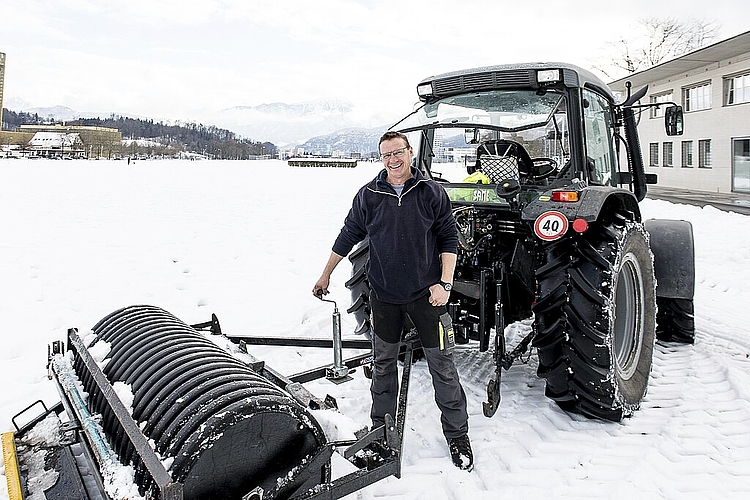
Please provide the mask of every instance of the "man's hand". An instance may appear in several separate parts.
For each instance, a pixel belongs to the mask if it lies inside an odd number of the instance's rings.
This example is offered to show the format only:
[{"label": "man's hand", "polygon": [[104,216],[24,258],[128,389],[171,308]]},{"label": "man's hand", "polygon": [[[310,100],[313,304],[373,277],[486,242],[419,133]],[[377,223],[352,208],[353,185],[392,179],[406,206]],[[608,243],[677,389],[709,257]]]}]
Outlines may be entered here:
[{"label": "man's hand", "polygon": [[329,283],[329,277],[324,275],[316,282],[314,286],[312,291],[313,295],[319,298],[329,293],[328,289]]},{"label": "man's hand", "polygon": [[429,287],[430,295],[429,300],[431,305],[436,306],[442,306],[447,304],[450,294],[450,292],[444,289],[442,285],[437,283]]}]

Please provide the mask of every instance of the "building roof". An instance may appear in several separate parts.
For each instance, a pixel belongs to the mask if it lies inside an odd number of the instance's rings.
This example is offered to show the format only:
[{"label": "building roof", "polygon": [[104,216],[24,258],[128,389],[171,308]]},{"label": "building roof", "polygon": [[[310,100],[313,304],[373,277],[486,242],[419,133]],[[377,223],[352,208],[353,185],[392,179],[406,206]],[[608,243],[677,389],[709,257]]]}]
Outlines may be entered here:
[{"label": "building roof", "polygon": [[640,72],[634,73],[610,83],[610,87],[617,89],[624,87],[626,81],[632,82],[634,88],[639,88],[647,84],[664,80],[677,75],[683,74],[708,65],[713,64],[745,54],[750,54],[750,30],[728,39],[700,49],[652,67]]},{"label": "building roof", "polygon": [[75,145],[80,146],[81,141],[78,133],[46,132],[36,132],[33,137],[29,142],[30,146],[48,149],[51,148],[61,148],[63,145],[69,148]]},{"label": "building roof", "polygon": [[95,126],[69,125],[61,124],[54,124],[50,125],[20,125],[20,129],[23,131],[45,131],[49,132],[66,131],[93,131],[119,133],[119,129],[115,128]]}]

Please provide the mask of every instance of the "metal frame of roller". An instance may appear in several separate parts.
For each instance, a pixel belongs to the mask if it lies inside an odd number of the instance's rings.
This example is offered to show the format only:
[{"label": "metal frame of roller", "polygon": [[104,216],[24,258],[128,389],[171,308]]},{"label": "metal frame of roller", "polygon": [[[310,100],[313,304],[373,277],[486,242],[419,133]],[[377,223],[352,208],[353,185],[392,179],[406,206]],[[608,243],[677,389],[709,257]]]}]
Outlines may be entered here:
[{"label": "metal frame of roller", "polygon": [[[130,306],[111,313],[94,327],[95,340],[86,345],[76,329],[68,329],[66,345],[58,340],[48,347],[48,369],[60,392],[61,402],[50,408],[38,400],[12,418],[17,431],[3,435],[3,451],[14,460],[6,460],[7,477],[15,482],[9,489],[10,500],[22,500],[28,496],[23,455],[33,451],[23,438],[43,420],[56,418],[61,438],[46,447],[45,469],[54,470],[58,480],[43,491],[47,499],[113,499],[112,487],[106,483],[123,465],[132,467],[139,492],[147,498],[169,500],[219,498],[249,500],[292,499],[338,499],[391,475],[400,477],[403,434],[413,343],[404,342],[404,370],[396,416],[388,416],[386,425],[346,441],[328,441],[310,410],[337,408],[334,398],[319,399],[304,388],[302,383],[332,375],[331,365],[286,377],[246,352],[249,344],[334,348],[334,371],[340,375],[368,363],[371,352],[345,360],[340,358],[341,348],[370,349],[370,340],[342,340],[334,334],[334,340],[282,339],[222,335],[217,318],[190,327],[162,309],[150,306]],[[225,337],[239,346],[249,360],[241,361],[215,345],[202,330]],[[336,452],[356,466],[356,471],[331,479],[331,459]],[[135,396],[126,406],[114,388],[117,382],[128,384]],[[111,346],[104,363],[93,355],[99,341]],[[24,418],[29,421],[20,426],[17,421]]]}]

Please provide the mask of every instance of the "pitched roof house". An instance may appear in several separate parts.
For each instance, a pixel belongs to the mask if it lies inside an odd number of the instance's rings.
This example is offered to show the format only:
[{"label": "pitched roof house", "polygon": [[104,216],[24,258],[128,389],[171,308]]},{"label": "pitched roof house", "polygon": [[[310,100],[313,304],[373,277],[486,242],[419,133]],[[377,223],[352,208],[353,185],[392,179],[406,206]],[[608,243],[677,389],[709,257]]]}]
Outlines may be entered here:
[{"label": "pitched roof house", "polygon": [[83,143],[78,133],[52,132],[36,132],[29,142],[30,156],[70,158],[81,158],[85,157],[85,151]]}]

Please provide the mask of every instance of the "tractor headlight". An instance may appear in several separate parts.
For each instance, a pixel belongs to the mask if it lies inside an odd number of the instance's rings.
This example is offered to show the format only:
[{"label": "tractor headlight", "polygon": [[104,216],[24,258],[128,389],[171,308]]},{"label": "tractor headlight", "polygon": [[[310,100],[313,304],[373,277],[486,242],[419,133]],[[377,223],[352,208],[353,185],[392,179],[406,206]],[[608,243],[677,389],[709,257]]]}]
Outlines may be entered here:
[{"label": "tractor headlight", "polygon": [[537,82],[541,84],[542,83],[552,83],[561,81],[561,71],[558,69],[554,69],[550,70],[541,70],[537,71]]},{"label": "tractor headlight", "polygon": [[432,85],[431,81],[427,83],[423,83],[417,86],[417,92],[421,100],[423,100],[433,95]]}]

